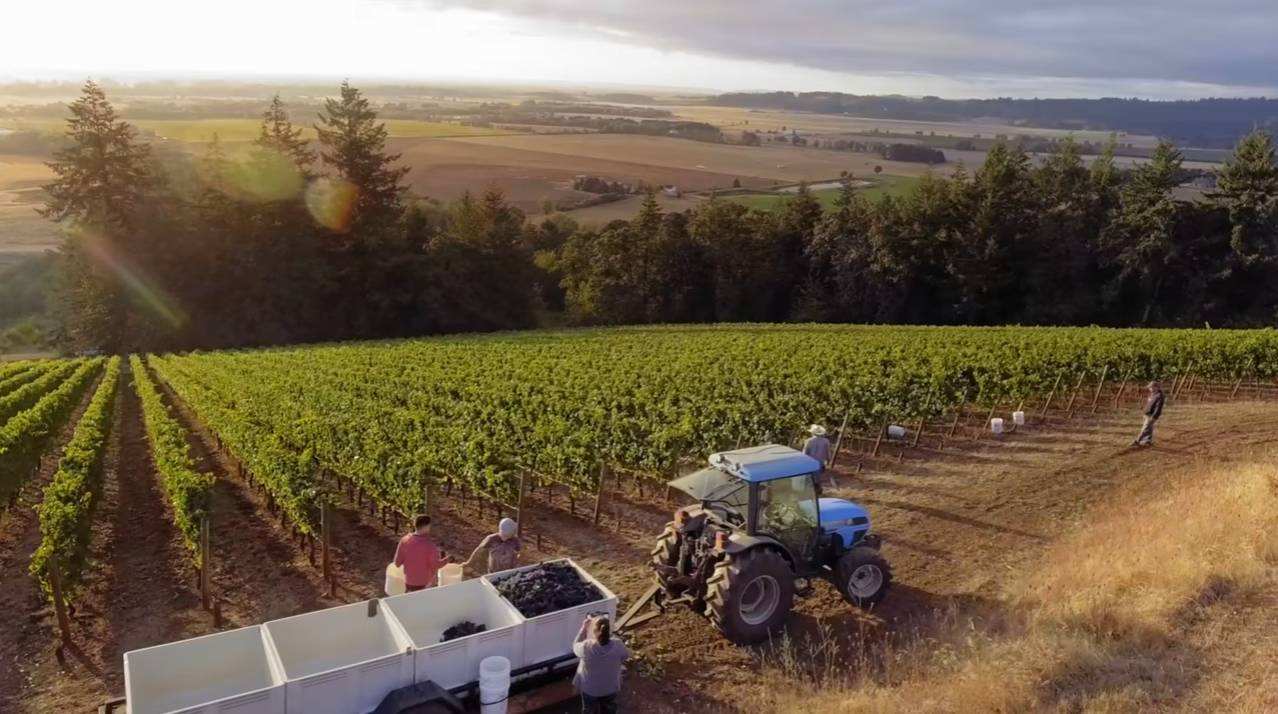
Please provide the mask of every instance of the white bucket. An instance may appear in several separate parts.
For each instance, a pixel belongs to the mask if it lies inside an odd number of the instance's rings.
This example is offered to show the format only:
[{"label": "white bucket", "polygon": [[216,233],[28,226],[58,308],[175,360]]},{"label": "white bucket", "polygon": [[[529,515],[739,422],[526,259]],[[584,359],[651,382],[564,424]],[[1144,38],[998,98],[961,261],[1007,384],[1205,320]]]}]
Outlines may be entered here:
[{"label": "white bucket", "polygon": [[491,656],[481,660],[479,670],[479,700],[482,714],[504,714],[507,710],[507,698],[509,694],[511,666],[510,662],[506,657],[498,656]]},{"label": "white bucket", "polygon": [[404,594],[406,591],[406,583],[403,568],[392,563],[387,565],[385,577],[384,588],[385,593],[389,596]]},{"label": "white bucket", "polygon": [[439,587],[461,582],[463,578],[463,565],[454,563],[445,565],[439,570],[438,577],[438,581]]},{"label": "white bucket", "polygon": [[905,427],[898,425],[890,425],[887,430],[887,434],[890,439],[905,439],[907,432]]},{"label": "white bucket", "polygon": [[990,426],[992,434],[1001,435],[1004,431],[1004,419],[996,417],[991,419]]},{"label": "white bucket", "polygon": [[479,696],[480,710],[481,714],[504,714],[507,712],[509,692],[509,687],[498,687],[490,688],[481,686],[479,689]]},{"label": "white bucket", "polygon": [[1026,421],[1026,416],[1024,411],[1015,411],[1012,415],[1013,423],[1017,426],[1021,426],[1025,425]]}]

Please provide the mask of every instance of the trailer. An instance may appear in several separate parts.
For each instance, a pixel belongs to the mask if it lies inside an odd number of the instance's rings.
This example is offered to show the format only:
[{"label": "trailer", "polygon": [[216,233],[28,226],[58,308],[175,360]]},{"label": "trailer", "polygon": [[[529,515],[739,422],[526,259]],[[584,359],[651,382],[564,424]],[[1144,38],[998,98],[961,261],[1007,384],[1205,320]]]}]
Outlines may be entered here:
[{"label": "trailer", "polygon": [[[124,655],[125,696],[106,702],[98,710],[104,714],[222,714],[397,714],[433,703],[445,711],[463,711],[468,698],[473,703],[479,692],[479,663],[488,656],[504,656],[510,663],[513,694],[561,679],[577,665],[571,648],[578,628],[587,615],[602,613],[616,619],[617,595],[570,559],[561,559],[412,593],[334,607],[248,627],[129,652]],[[566,564],[601,594],[600,599],[527,618],[494,586],[493,580],[551,563]],[[441,642],[443,631],[465,620],[485,627],[482,632]]]}]

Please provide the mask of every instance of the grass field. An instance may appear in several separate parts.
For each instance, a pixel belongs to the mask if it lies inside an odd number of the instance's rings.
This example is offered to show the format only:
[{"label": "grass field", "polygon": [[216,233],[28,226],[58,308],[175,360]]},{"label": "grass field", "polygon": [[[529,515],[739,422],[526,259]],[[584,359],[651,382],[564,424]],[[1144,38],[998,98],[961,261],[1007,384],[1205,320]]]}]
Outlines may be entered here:
[{"label": "grass field", "polygon": [[[1109,131],[1082,131],[1014,126],[993,121],[937,122],[885,119],[775,110],[761,110],[733,107],[687,105],[665,107],[681,118],[710,123],[728,130],[785,131],[796,130],[804,134],[859,134],[875,129],[882,131],[909,135],[934,133],[943,136],[992,138],[1000,134],[1009,136],[1024,135],[1062,138],[1071,135],[1080,140],[1104,142],[1109,138]],[[1120,139],[1125,143],[1132,143],[1139,146],[1152,146],[1157,143],[1157,137],[1124,133]]]},{"label": "grass field", "polygon": [[[912,191],[919,181],[919,177],[879,175],[874,178],[875,185],[860,189],[856,192],[868,200],[876,201],[885,196],[903,196]],[[772,195],[756,194],[752,195],[731,196],[727,199],[754,209],[767,211],[779,208],[790,197],[786,195]],[[826,210],[832,209],[839,193],[839,189],[820,189],[812,193]]]},{"label": "grass field", "polygon": [[8,263],[27,255],[35,254],[56,246],[60,243],[61,235],[56,225],[40,217],[35,210],[40,204],[43,194],[39,186],[52,178],[52,173],[39,157],[0,154],[0,264]]}]

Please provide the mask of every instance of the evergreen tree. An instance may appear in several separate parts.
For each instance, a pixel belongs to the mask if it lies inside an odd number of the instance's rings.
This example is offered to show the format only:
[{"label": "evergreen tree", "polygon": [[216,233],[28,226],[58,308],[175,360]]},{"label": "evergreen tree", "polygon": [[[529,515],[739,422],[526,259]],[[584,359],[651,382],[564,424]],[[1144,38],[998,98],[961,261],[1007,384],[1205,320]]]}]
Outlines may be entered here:
[{"label": "evergreen tree", "polygon": [[119,119],[100,86],[89,80],[83,87],[81,96],[71,104],[67,128],[68,147],[57,152],[49,165],[56,177],[44,187],[47,197],[40,215],[68,226],[68,236],[60,250],[57,308],[65,337],[73,348],[118,351],[127,345],[128,306],[118,270],[137,250],[129,250],[136,229],[135,220],[152,180],[149,164],[149,147],[137,141],[135,128]]},{"label": "evergreen tree", "polygon": [[315,158],[307,140],[303,138],[303,129],[292,124],[278,93],[273,96],[271,103],[263,113],[259,136],[255,141],[255,145],[265,150],[271,151],[290,160],[302,176],[309,176],[311,165]]},{"label": "evergreen tree", "polygon": [[1266,132],[1256,131],[1243,138],[1219,172],[1217,191],[1210,197],[1213,202],[1228,213],[1230,224],[1230,247],[1244,265],[1255,263],[1272,263],[1278,260],[1278,170],[1273,139]]},{"label": "evergreen tree", "polygon": [[325,108],[316,125],[324,163],[341,179],[353,186],[355,197],[349,230],[357,241],[375,242],[386,237],[402,216],[404,208],[403,199],[407,189],[401,182],[410,168],[394,166],[401,155],[386,153],[387,132],[385,125],[376,121],[377,117],[368,100],[347,81],[341,85],[339,99],[326,99]]},{"label": "evergreen tree", "polygon": [[965,321],[977,324],[1001,323],[1017,319],[1024,307],[1024,286],[1018,268],[1028,264],[1027,259],[1033,254],[1031,240],[1036,228],[1037,213],[1030,173],[1030,160],[1022,148],[999,143],[992,146],[972,183],[969,218],[953,261],[954,276],[960,297],[959,311]]},{"label": "evergreen tree", "polygon": [[1143,325],[1149,322],[1171,270],[1180,256],[1182,247],[1176,239],[1176,219],[1180,208],[1171,191],[1179,184],[1183,160],[1182,154],[1169,142],[1163,141],[1158,144],[1150,161],[1134,170],[1130,178],[1120,191],[1118,213],[1106,232],[1106,246],[1110,260],[1118,269],[1118,291],[1128,287],[1136,292],[1141,307],[1139,323]]}]

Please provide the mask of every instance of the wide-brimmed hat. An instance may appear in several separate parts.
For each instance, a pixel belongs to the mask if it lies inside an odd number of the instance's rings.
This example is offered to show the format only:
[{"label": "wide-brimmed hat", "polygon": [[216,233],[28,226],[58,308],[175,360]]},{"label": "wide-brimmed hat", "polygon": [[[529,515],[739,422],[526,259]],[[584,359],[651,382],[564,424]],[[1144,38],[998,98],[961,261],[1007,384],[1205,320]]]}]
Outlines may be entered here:
[{"label": "wide-brimmed hat", "polygon": [[808,427],[809,433],[815,436],[825,436],[827,432],[825,428],[818,424],[813,424]]}]

